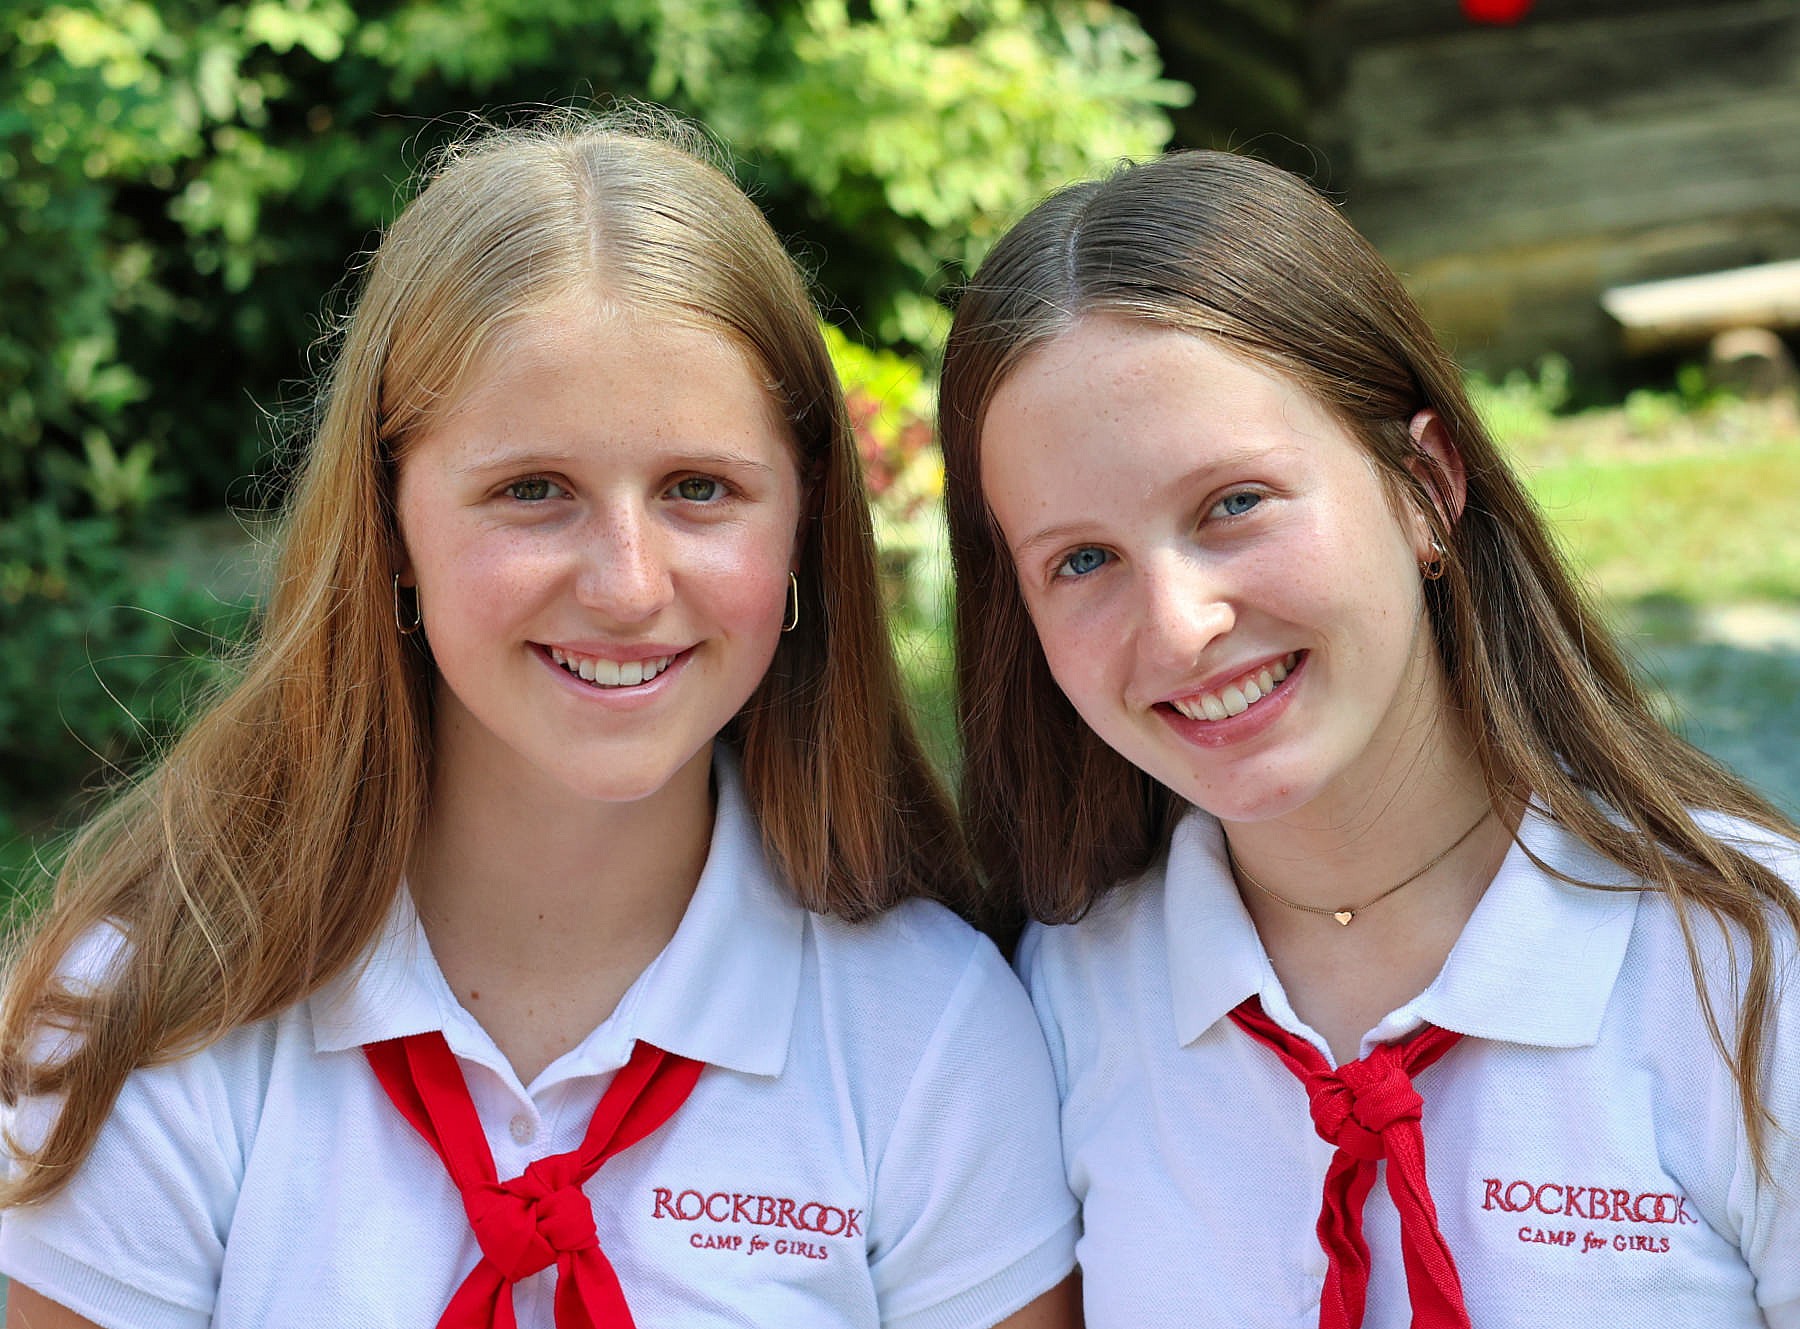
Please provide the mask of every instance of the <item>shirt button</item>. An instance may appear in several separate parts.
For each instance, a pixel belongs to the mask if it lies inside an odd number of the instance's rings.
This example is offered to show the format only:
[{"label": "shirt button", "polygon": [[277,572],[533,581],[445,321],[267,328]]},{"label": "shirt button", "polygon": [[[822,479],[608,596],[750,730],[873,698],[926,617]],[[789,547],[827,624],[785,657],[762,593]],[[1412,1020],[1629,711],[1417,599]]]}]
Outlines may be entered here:
[{"label": "shirt button", "polygon": [[530,1144],[534,1139],[536,1134],[536,1127],[531,1117],[522,1113],[512,1117],[510,1124],[510,1133],[513,1139],[517,1144],[524,1145]]}]

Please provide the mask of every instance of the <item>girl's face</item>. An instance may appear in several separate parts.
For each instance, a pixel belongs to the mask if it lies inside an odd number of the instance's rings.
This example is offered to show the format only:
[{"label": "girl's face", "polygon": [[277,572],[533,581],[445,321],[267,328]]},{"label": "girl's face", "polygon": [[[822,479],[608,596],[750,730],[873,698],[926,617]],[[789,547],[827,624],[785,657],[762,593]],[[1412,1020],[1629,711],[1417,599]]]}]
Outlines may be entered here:
[{"label": "girl's face", "polygon": [[981,477],[1053,674],[1079,713],[1108,745],[1185,799],[1229,821],[1281,817],[1323,796],[1381,797],[1436,730],[1442,677],[1423,610],[1419,562],[1430,555],[1430,532],[1421,517],[1399,517],[1367,454],[1322,406],[1291,381],[1225,351],[1202,336],[1116,319],[1087,317],[1021,363],[991,401],[981,436]]},{"label": "girl's face", "polygon": [[434,724],[439,752],[477,763],[483,778],[532,787],[559,786],[591,800],[630,801],[653,795],[689,764],[709,758],[711,741],[748,698],[770,665],[780,632],[802,510],[794,452],[773,400],[744,355],[718,335],[570,304],[529,320],[474,372],[460,396],[403,456],[395,498],[404,553],[400,582],[415,587],[439,680]]}]

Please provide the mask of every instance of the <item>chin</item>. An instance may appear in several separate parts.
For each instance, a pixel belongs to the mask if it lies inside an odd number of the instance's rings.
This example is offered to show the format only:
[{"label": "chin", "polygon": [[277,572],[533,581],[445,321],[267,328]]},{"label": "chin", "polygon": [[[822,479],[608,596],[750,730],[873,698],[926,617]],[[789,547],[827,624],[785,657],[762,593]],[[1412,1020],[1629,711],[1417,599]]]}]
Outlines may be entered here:
[{"label": "chin", "polygon": [[1323,792],[1323,785],[1315,778],[1302,777],[1299,773],[1268,771],[1242,774],[1222,780],[1202,780],[1191,777],[1179,783],[1166,782],[1173,791],[1193,805],[1222,821],[1252,823],[1277,819],[1290,814],[1312,802]]}]

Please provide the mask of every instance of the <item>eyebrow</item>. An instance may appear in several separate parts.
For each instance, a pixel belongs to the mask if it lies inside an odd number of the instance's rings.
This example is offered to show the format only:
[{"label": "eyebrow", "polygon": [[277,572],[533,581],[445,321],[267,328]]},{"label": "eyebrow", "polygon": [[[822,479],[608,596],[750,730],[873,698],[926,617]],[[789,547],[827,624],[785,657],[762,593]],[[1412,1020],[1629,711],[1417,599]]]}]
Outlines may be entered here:
[{"label": "eyebrow", "polygon": [[[1164,487],[1189,488],[1206,481],[1217,471],[1250,464],[1287,449],[1280,442],[1256,445],[1249,445],[1212,457],[1180,475]],[[1055,545],[1080,535],[1089,528],[1088,519],[1078,518],[1040,529],[1011,547],[1013,556],[1018,562],[1044,546]]]},{"label": "eyebrow", "polygon": [[[453,468],[453,474],[463,477],[478,476],[498,471],[519,470],[564,469],[578,460],[573,453],[532,450],[502,451],[483,454]],[[693,451],[674,451],[665,458],[671,469],[718,469],[756,472],[773,475],[776,471],[766,463],[741,454]]]}]

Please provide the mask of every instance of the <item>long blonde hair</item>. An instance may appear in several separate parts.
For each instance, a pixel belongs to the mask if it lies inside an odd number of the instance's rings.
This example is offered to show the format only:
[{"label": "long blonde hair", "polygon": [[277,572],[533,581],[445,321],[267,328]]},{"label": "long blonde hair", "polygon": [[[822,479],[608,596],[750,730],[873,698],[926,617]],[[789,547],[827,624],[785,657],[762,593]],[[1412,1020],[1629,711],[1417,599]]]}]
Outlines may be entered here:
[{"label": "long blonde hair", "polygon": [[[271,596],[239,673],[149,772],[75,838],[60,871],[52,906],[21,943],[0,1009],[0,1096],[62,1095],[57,1124],[0,1193],[0,1206],[52,1195],[82,1162],[129,1072],[194,1052],[234,1028],[284,1009],[355,963],[389,912],[427,803],[431,667],[428,654],[398,632],[390,578],[397,564],[392,485],[397,461],[497,335],[574,290],[601,288],[611,303],[724,334],[759,368],[789,425],[809,510],[801,542],[798,628],[783,636],[772,667],[725,735],[740,748],[747,790],[772,861],[806,907],[858,920],[913,895],[969,903],[971,872],[952,811],[911,729],[882,616],[870,522],[849,418],[802,278],[757,209],[718,167],[699,132],[649,112],[595,120],[566,116],[482,135],[446,153],[378,246],[325,384],[306,459],[286,514]],[[72,947],[110,921],[126,935],[119,962],[97,987],[67,981]]]},{"label": "long blonde hair", "polygon": [[[956,595],[955,621],[965,824],[992,891],[1050,923],[1078,919],[1107,890],[1142,873],[1165,848],[1183,801],[1103,744],[1055,685],[980,486],[980,428],[991,397],[1025,356],[1091,313],[1199,333],[1298,382],[1360,441],[1397,500],[1417,507],[1448,551],[1443,579],[1425,584],[1429,616],[1455,708],[1465,719],[1495,809],[1528,792],[1565,828],[1676,905],[1706,1021],[1737,1082],[1751,1146],[1760,1161],[1770,1119],[1760,1091],[1774,994],[1776,928],[1800,933],[1800,899],[1771,869],[1697,825],[1692,809],[1719,810],[1791,839],[1800,831],[1749,788],[1658,723],[1608,634],[1559,560],[1541,517],[1471,407],[1458,372],[1391,269],[1329,203],[1290,173],[1237,154],[1177,153],[1052,195],[1005,236],[961,295],[945,357],[940,412]],[[1750,961],[1741,988],[1741,1019],[1728,1049],[1706,987],[1693,921],[1699,915],[1741,932]],[[1466,506],[1453,524],[1419,475],[1407,422],[1426,407],[1439,415],[1467,470]]]}]

